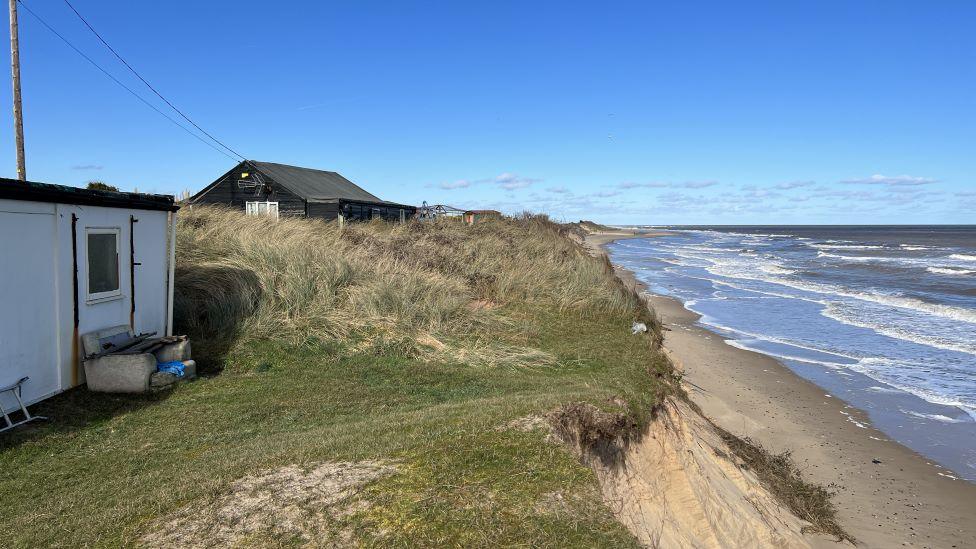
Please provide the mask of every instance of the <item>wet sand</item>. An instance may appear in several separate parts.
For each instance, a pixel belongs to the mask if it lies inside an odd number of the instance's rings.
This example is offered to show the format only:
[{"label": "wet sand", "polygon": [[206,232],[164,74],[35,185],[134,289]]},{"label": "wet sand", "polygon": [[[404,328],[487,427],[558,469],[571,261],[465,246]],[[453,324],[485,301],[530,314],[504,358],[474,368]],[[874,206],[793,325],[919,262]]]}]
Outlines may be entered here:
[{"label": "wet sand", "polygon": [[[678,368],[683,371],[687,390],[706,416],[735,435],[752,438],[774,452],[791,451],[807,480],[834,487],[839,522],[865,547],[920,547],[951,548],[976,547],[976,485],[938,475],[944,471],[924,457],[890,439],[872,427],[866,415],[799,376],[772,357],[726,345],[722,337],[696,324],[700,316],[684,308],[677,300],[652,294],[651,303],[666,326],[665,348]],[[665,235],[657,232],[639,235],[592,235],[586,239],[590,247],[598,250],[615,239]],[[642,287],[627,270],[618,268],[618,274],[627,283]],[[825,545],[821,537],[810,542]]]}]

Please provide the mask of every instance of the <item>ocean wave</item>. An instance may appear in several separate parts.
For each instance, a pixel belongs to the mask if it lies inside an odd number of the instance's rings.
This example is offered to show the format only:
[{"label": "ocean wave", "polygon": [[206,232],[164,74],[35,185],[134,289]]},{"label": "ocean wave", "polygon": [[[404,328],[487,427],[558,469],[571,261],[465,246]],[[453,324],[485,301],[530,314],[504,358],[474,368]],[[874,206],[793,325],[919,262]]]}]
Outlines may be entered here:
[{"label": "ocean wave", "polygon": [[878,386],[871,386],[866,389],[866,391],[877,393],[894,394],[903,393],[904,391],[895,388]]},{"label": "ocean wave", "polygon": [[972,418],[966,419],[953,418],[939,414],[931,414],[907,410],[899,408],[900,411],[908,415],[923,419],[932,420],[947,423],[961,423],[974,421]]},{"label": "ocean wave", "polygon": [[817,249],[840,250],[882,249],[885,249],[887,246],[879,245],[851,244],[822,244],[816,243],[814,244],[806,244],[806,245]]},{"label": "ocean wave", "polygon": [[870,256],[851,256],[835,254],[822,251],[817,251],[817,257],[839,259],[850,261],[862,262],[865,261],[882,261],[890,258]]},{"label": "ocean wave", "polygon": [[[732,327],[718,323],[715,319],[701,312],[689,309],[703,317],[698,321],[706,325],[754,340],[778,344],[795,348],[832,356],[849,361],[847,364],[854,364],[864,360],[864,358],[802,344],[794,341],[764,334],[760,334]],[[817,361],[814,359],[804,359],[796,358],[796,360],[810,360],[824,364],[834,364],[845,365],[841,363]],[[766,350],[759,351],[758,349],[748,348],[751,350],[765,354],[772,354]],[[740,342],[738,344],[744,345],[743,340],[728,340]],[[688,303],[697,303],[697,300],[692,300]]]},{"label": "ocean wave", "polygon": [[[858,358],[843,354],[798,344],[773,337],[756,336],[748,333],[751,339],[783,344],[802,349],[850,360],[850,362],[841,362],[824,360],[761,348],[747,340],[728,339],[724,343],[737,348],[767,355],[780,360],[793,361],[817,365],[834,370],[852,370],[877,382],[884,383],[888,387],[872,386],[865,390],[878,393],[907,393],[933,404],[957,408],[976,420],[976,402],[951,394],[954,390],[949,387],[928,388],[918,386],[912,382],[914,375],[911,370],[905,370],[905,364],[889,358],[875,357]],[[747,334],[741,330],[723,327],[726,331]]]},{"label": "ocean wave", "polygon": [[768,276],[761,276],[751,271],[736,270],[734,265],[715,265],[706,268],[711,274],[733,278],[752,280],[784,286],[808,292],[831,296],[843,297],[881,304],[898,308],[919,311],[936,316],[964,322],[976,324],[976,310],[960,307],[924,301],[916,298],[851,290],[832,285],[781,278],[774,275]]},{"label": "ocean wave", "polygon": [[785,360],[815,364],[837,370],[846,368],[850,366],[849,364],[818,360],[812,358],[806,357],[795,356],[782,353],[778,353],[764,349],[755,348],[739,340],[729,339],[724,342],[733,347],[745,350],[759,353],[776,358],[780,360]]},{"label": "ocean wave", "polygon": [[[894,264],[907,267],[926,268],[929,272],[937,274],[972,274],[976,272],[971,269],[971,262],[976,260],[976,256],[970,256],[963,254],[956,254],[934,257],[930,256],[924,257],[868,256],[841,255],[818,250],[817,257],[852,263],[873,263]],[[949,263],[951,265],[929,266],[932,262]],[[951,264],[953,261],[957,262],[956,271]],[[968,257],[973,257],[973,260],[965,259]]]},{"label": "ocean wave", "polygon": [[732,283],[713,279],[701,278],[703,280],[707,280],[719,285],[723,285],[735,289],[747,292],[756,293],[765,296],[799,300],[827,306],[830,302],[826,300],[793,294],[750,288]]},{"label": "ocean wave", "polygon": [[927,271],[933,273],[937,274],[956,275],[954,276],[963,275],[969,275],[976,274],[976,270],[970,270],[962,268],[942,267],[927,267]]},{"label": "ocean wave", "polygon": [[969,343],[922,332],[917,325],[912,325],[912,329],[907,330],[894,325],[890,319],[884,318],[871,322],[863,319],[863,312],[858,310],[845,311],[841,303],[830,303],[821,311],[821,315],[847,325],[868,329],[885,336],[939,349],[976,355],[976,342]]},{"label": "ocean wave", "polygon": [[721,248],[709,246],[695,245],[688,245],[683,247],[684,249],[712,253],[726,253],[733,252],[736,250],[732,250],[725,248]]},{"label": "ocean wave", "polygon": [[964,261],[976,261],[976,255],[964,254],[952,254],[948,256],[949,258]]},{"label": "ocean wave", "polygon": [[897,363],[893,359],[875,358],[864,358],[850,368],[872,379],[913,395],[933,404],[957,408],[964,412],[976,421],[976,401],[965,401],[958,396],[949,395],[905,381],[896,375],[901,372],[891,370],[893,365]]},{"label": "ocean wave", "polygon": [[937,250],[942,248],[937,247],[933,246],[911,245],[905,244],[901,244],[899,247],[905,250],[914,251]]},{"label": "ocean wave", "polygon": [[[674,252],[675,256],[701,263],[692,266],[703,268],[711,274],[719,277],[755,281],[782,286],[802,291],[833,297],[842,297],[880,304],[901,309],[905,309],[963,322],[976,324],[976,309],[972,309],[926,301],[912,297],[867,292],[848,289],[833,285],[806,281],[793,278],[786,278],[787,273],[777,273],[771,268],[756,268],[754,260],[745,263],[738,257],[704,257],[700,255]],[[749,291],[755,291],[781,297],[822,302],[805,296],[773,293],[749,288],[739,288]],[[714,283],[719,281],[707,279]]]},{"label": "ocean wave", "polygon": [[922,266],[931,262],[932,258],[905,257],[885,256],[881,255],[877,256],[858,256],[834,254],[822,251],[817,251],[817,257],[824,258],[837,259],[849,262],[862,263],[866,262],[881,263],[891,263],[908,266]]},{"label": "ocean wave", "polygon": [[774,264],[770,264],[768,265],[760,265],[759,269],[767,273],[772,274],[791,275],[796,273],[796,271],[782,267],[782,266]]}]

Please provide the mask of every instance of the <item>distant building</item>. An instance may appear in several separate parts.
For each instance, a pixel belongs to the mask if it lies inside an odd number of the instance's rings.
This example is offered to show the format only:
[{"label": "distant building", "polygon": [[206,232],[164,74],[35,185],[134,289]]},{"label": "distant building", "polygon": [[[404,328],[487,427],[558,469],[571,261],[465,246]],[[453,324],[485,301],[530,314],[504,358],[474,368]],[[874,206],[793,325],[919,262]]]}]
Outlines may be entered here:
[{"label": "distant building", "polygon": [[469,225],[489,219],[494,218],[496,219],[502,216],[501,212],[494,210],[468,210],[463,213],[462,218],[464,222]]},{"label": "distant building", "polygon": [[[22,385],[22,398],[27,405],[85,382],[85,374],[81,364],[81,335],[123,324],[134,333],[155,333],[160,336],[172,334],[173,266],[177,206],[172,196],[83,189],[56,185],[0,179],[0,247],[5,259],[0,266],[0,388],[29,377]],[[17,405],[10,392],[0,395],[0,406],[11,411]]]},{"label": "distant building", "polygon": [[338,173],[275,163],[248,160],[240,163],[189,199],[190,204],[223,204],[239,209],[250,215],[293,216],[349,221],[379,218],[392,221],[404,221],[415,216],[417,207],[382,200],[353,183]]},{"label": "distant building", "polygon": [[456,219],[460,220],[465,210],[448,205],[442,204],[429,205],[427,201],[423,201],[422,206],[417,211],[417,219],[424,221],[428,221],[445,218]]}]

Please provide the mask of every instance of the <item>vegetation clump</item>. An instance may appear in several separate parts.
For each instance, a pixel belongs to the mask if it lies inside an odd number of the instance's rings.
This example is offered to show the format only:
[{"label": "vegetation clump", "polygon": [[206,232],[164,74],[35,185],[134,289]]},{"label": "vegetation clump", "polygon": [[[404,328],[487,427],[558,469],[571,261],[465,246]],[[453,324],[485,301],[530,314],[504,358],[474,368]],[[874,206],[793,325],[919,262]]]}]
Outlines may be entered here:
[{"label": "vegetation clump", "polygon": [[117,187],[98,180],[92,180],[87,183],[86,189],[90,190],[94,190],[109,191],[118,192],[119,190]]},{"label": "vegetation clump", "polygon": [[793,460],[789,451],[777,454],[771,453],[760,444],[752,439],[739,437],[713,424],[713,426],[735,455],[742,461],[741,466],[750,469],[765,487],[769,490],[798,517],[810,523],[806,530],[833,536],[839,541],[847,541],[855,545],[857,541],[836,522],[836,511],[831,501],[832,493],[825,487],[804,481],[799,469]]}]

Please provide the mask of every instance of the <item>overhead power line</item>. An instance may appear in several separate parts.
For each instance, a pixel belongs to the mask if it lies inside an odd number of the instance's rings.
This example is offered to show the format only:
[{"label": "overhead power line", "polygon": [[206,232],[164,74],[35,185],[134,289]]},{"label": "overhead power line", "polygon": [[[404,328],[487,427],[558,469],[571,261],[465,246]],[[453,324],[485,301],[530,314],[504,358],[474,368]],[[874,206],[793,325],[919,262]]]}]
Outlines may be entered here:
[{"label": "overhead power line", "polygon": [[120,81],[113,75],[105,69],[99,65],[92,59],[69,41],[42,18],[27,6],[22,0],[18,0],[27,12],[74,51],[116,84],[124,89],[147,106],[196,139],[218,152],[236,161],[236,159],[204,139],[165,113]]},{"label": "overhead power line", "polygon": [[193,137],[209,147],[223,155],[236,161],[235,158],[217,147],[171,117],[130,88],[123,83],[74,45],[36,13],[27,6],[22,0],[18,0],[24,9],[39,22],[49,31],[57,37],[79,55],[87,61],[115,83],[150,108]]},{"label": "overhead power line", "polygon": [[131,72],[141,81],[158,97],[194,127],[216,143],[242,160],[246,160],[246,158],[216,138],[193,121],[182,111],[166,98],[154,87],[119,54],[95,29],[68,0],[63,1],[106,48]]}]

